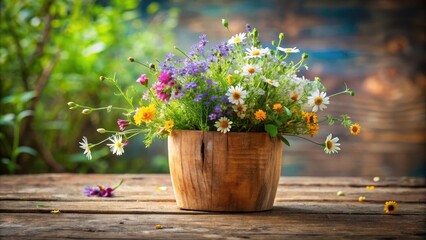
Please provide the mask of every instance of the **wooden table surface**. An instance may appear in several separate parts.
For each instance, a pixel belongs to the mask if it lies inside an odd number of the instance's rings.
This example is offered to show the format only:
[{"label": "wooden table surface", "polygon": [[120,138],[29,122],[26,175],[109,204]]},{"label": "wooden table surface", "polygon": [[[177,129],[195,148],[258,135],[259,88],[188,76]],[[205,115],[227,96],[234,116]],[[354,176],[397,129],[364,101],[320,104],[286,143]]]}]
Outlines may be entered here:
[{"label": "wooden table surface", "polygon": [[[256,213],[223,213],[181,210],[177,208],[169,175],[156,174],[122,175],[43,174],[39,175],[0,176],[0,239],[74,239],[78,238],[93,239],[277,239],[322,239],[326,238],[367,239],[387,238],[394,239],[424,239],[426,235],[426,188],[425,179],[413,178],[387,178],[377,182],[364,178],[354,178],[282,177],[280,183],[274,207],[271,211]],[[118,183],[121,179],[125,179],[123,185],[115,191],[114,198],[87,197],[82,194],[82,189],[87,185],[108,184],[112,186]],[[395,215],[386,215],[383,209],[385,201],[398,201],[398,209]],[[375,190],[366,190],[366,185],[375,185]],[[358,196],[366,196],[365,202],[358,202]],[[337,191],[343,191],[345,196],[337,196]],[[52,210],[61,210],[58,214],[51,213]],[[157,229],[156,225],[162,226]]]}]

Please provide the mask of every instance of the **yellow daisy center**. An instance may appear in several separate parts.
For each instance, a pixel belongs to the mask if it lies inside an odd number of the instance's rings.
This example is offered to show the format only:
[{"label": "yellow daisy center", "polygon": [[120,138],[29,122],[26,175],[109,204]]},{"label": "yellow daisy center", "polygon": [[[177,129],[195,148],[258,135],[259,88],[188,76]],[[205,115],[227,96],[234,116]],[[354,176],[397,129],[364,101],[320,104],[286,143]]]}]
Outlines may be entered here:
[{"label": "yellow daisy center", "polygon": [[238,100],[242,97],[241,96],[240,92],[236,91],[232,93],[232,96],[234,100]]},{"label": "yellow daisy center", "polygon": [[115,144],[116,148],[122,148],[122,143],[120,142],[116,142]]},{"label": "yellow daisy center", "polygon": [[260,55],[260,51],[258,50],[253,50],[252,53],[253,56],[257,56]]},{"label": "yellow daisy center", "polygon": [[315,105],[319,106],[320,105],[323,103],[323,98],[319,96],[315,98],[314,101]]},{"label": "yellow daisy center", "polygon": [[331,149],[333,146],[333,142],[330,140],[328,140],[326,146],[327,144],[327,149]]},{"label": "yellow daisy center", "polygon": [[299,96],[298,95],[297,93],[292,93],[291,98],[293,101],[297,101]]},{"label": "yellow daisy center", "polygon": [[255,68],[251,67],[250,67],[246,70],[251,74],[255,73]]},{"label": "yellow daisy center", "polygon": [[235,37],[234,39],[234,43],[238,43],[242,41],[241,40],[239,37]]},{"label": "yellow daisy center", "polygon": [[221,121],[220,124],[221,128],[225,129],[228,128],[229,124],[228,121]]}]

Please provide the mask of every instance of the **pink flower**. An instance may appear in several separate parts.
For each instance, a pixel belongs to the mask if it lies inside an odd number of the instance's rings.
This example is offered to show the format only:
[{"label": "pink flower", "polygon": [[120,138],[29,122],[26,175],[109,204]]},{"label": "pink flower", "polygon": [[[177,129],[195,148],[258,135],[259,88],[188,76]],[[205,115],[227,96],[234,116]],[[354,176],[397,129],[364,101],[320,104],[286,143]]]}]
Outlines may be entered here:
[{"label": "pink flower", "polygon": [[142,85],[147,85],[149,80],[146,76],[146,74],[143,74],[135,81],[138,82]]},{"label": "pink flower", "polygon": [[127,126],[129,125],[129,121],[121,119],[118,119],[117,123],[119,127],[120,131],[124,131]]}]

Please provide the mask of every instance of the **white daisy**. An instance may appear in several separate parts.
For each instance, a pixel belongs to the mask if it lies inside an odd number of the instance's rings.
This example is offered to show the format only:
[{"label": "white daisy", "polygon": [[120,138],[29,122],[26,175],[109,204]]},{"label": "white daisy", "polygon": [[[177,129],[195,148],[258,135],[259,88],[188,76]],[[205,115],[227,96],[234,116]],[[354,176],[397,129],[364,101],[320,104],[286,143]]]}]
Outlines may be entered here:
[{"label": "white daisy", "polygon": [[247,76],[251,76],[258,72],[262,71],[262,68],[257,65],[247,64],[242,68],[242,75]]},{"label": "white daisy", "polygon": [[269,84],[270,85],[275,86],[273,87],[277,87],[279,86],[279,82],[275,80],[269,79],[263,76],[262,77],[263,81]]},{"label": "white daisy", "polygon": [[217,121],[216,121],[214,126],[217,127],[217,131],[219,131],[223,133],[229,132],[231,128],[232,121],[231,121],[226,117],[222,117]]},{"label": "white daisy", "polygon": [[297,47],[289,48],[285,48],[277,47],[277,50],[282,51],[286,53],[296,53],[300,52],[299,49],[295,48]]},{"label": "white daisy", "polygon": [[228,45],[230,45],[240,43],[244,40],[246,39],[246,33],[241,33],[237,34],[235,36],[231,37],[232,38],[228,40]]},{"label": "white daisy", "polygon": [[84,155],[85,153],[87,157],[90,161],[92,158],[90,147],[86,137],[85,136],[82,138],[83,142],[79,142],[80,146],[80,148],[84,149]]},{"label": "white daisy", "polygon": [[329,154],[333,153],[337,153],[340,149],[341,150],[339,146],[340,146],[340,143],[338,143],[339,139],[340,138],[336,137],[332,139],[332,134],[329,134],[326,139],[324,143],[325,148],[324,149],[325,153]]},{"label": "white daisy", "polygon": [[118,155],[118,156],[123,154],[124,153],[124,149],[125,143],[122,142],[122,136],[117,134],[118,135],[115,135],[111,138],[108,139],[113,142],[110,144],[106,144],[109,146],[112,153]]},{"label": "white daisy", "polygon": [[229,101],[233,104],[244,104],[244,98],[246,97],[247,93],[240,85],[235,86],[237,87],[231,86],[230,88],[226,94],[228,97]]},{"label": "white daisy", "polygon": [[322,111],[323,109],[327,108],[326,104],[329,104],[329,97],[326,97],[326,93],[325,92],[321,92],[317,89],[312,95],[308,97],[308,104],[312,107],[313,105],[313,108],[312,112],[317,112],[318,110],[318,109]]},{"label": "white daisy", "polygon": [[259,58],[263,56],[264,55],[269,53],[269,49],[267,48],[263,49],[259,49],[255,47],[252,46],[251,48],[247,48],[246,51],[247,56],[243,58],[247,59],[254,58]]}]

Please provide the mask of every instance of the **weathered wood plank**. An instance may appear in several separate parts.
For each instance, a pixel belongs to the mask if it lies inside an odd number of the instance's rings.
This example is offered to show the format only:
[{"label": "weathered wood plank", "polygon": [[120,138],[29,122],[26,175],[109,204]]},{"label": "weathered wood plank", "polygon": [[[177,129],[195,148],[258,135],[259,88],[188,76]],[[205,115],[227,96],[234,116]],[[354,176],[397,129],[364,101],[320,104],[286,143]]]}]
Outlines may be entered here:
[{"label": "weathered wood plank", "polygon": [[[63,213],[124,214],[184,214],[188,215],[192,214],[196,215],[203,214],[205,215],[214,214],[213,212],[182,210],[178,208],[175,202],[165,202],[121,201],[104,201],[100,200],[95,202],[91,201],[0,201],[0,212],[7,213],[49,213],[53,210],[57,209]],[[302,214],[306,213],[311,214],[338,214],[385,215],[383,208],[385,202],[375,203],[368,200],[360,203],[356,201],[348,202],[304,202],[300,201],[294,202],[275,202],[273,209],[268,213],[273,214]],[[397,215],[424,215],[426,212],[426,204],[416,203],[400,203],[399,201]]]},{"label": "weathered wood plank", "polygon": [[[71,185],[92,185],[109,183],[114,184],[118,183],[121,179],[125,180],[127,185],[136,186],[156,186],[171,185],[171,180],[169,174],[83,174],[39,174],[35,175],[26,175],[4,176],[0,176],[0,191],[7,187],[16,189],[23,185],[42,186],[48,185],[53,186],[60,185],[64,187]],[[374,182],[373,178],[347,177],[284,177],[280,177],[280,185],[329,186],[354,186],[363,187],[367,185],[407,187],[426,187],[426,180],[423,178],[397,177],[387,177],[383,178],[378,182]]]},{"label": "weathered wood plank", "polygon": [[[385,215],[361,215],[325,214],[288,214],[273,211],[264,213],[228,214],[191,215],[181,214],[72,214],[40,214],[32,213],[22,214],[0,213],[1,238],[14,237],[21,237],[25,239],[52,239],[65,238],[116,239],[120,238],[131,239],[165,239],[173,237],[175,239],[205,239],[209,238],[230,239],[268,239],[301,238],[305,239],[333,238],[358,239],[371,238],[392,238],[396,236],[400,239],[422,239],[426,233],[424,218],[410,215],[391,216]],[[156,224],[161,224],[164,229],[156,229]]]}]

